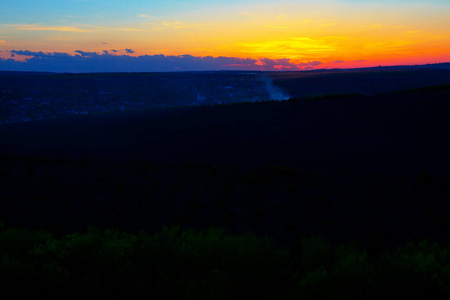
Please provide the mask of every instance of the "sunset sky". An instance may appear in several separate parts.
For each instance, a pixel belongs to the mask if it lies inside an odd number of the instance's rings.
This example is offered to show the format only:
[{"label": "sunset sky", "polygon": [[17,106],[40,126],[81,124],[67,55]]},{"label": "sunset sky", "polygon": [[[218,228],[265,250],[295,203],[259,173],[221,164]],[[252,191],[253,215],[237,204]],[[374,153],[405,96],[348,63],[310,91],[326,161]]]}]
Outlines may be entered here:
[{"label": "sunset sky", "polygon": [[450,62],[450,0],[282,0],[278,1],[258,0],[168,0],[160,1],[138,0],[0,0],[0,70],[30,70],[79,72],[90,71],[154,71],[242,69],[279,70],[298,70],[316,68],[343,68],[385,65],[402,65]]}]

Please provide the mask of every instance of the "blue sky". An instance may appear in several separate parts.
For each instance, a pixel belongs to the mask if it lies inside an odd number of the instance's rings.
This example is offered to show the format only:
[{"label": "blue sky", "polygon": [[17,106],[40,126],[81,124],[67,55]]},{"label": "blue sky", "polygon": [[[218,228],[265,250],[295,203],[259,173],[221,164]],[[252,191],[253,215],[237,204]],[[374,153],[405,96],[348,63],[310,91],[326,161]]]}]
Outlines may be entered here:
[{"label": "blue sky", "polygon": [[[450,0],[319,0],[315,1],[287,0],[274,1],[264,0],[209,0],[175,0],[155,1],[133,0],[126,1],[110,0],[0,0],[0,69],[6,58],[25,63],[33,58],[17,54],[21,51],[53,53],[64,53],[72,56],[80,55],[78,51],[112,55],[147,56],[162,55],[166,56],[225,57],[256,60],[260,66],[269,59],[281,62],[288,60],[288,65],[278,64],[278,69],[298,69],[292,66],[339,67],[356,67],[384,65],[430,63],[450,61]],[[132,49],[133,53],[126,52],[125,49]]]}]

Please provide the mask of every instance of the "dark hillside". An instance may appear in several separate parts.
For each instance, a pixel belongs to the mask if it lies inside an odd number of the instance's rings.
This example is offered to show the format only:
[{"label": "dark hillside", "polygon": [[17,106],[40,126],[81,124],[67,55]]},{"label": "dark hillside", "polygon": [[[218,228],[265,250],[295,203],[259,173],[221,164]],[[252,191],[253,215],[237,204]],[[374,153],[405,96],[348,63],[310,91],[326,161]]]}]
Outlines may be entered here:
[{"label": "dark hillside", "polygon": [[352,94],[357,93],[365,95],[374,95],[382,93],[388,93],[413,87],[420,88],[424,88],[430,86],[450,84],[450,69],[422,69],[418,65],[417,68],[400,67],[397,69],[382,68],[346,70],[338,70],[302,72],[274,72],[269,74],[276,85],[281,87],[286,90],[295,98],[320,96],[336,94]]},{"label": "dark hillside", "polygon": [[164,225],[178,225],[200,228],[222,225],[233,232],[253,231],[259,234],[267,234],[291,246],[297,244],[299,236],[322,234],[336,240],[356,239],[374,247],[383,244],[397,244],[407,238],[419,239],[427,236],[448,243],[450,145],[446,140],[449,130],[450,88],[446,86],[440,88],[421,89],[375,96],[346,96],[306,100],[189,107],[157,110],[103,114],[0,125],[1,168],[1,218],[9,224],[62,232],[84,230],[88,225],[134,230],[158,231]]},{"label": "dark hillside", "polygon": [[2,125],[0,131],[2,153],[27,154],[67,158],[87,158],[99,160],[132,160],[159,163],[187,163],[244,166],[278,165],[317,170],[374,173],[413,174],[424,170],[428,172],[446,172],[450,159],[447,154],[450,146],[445,139],[450,126],[450,122],[447,116],[450,106],[450,88],[444,87],[440,89],[422,89],[369,97],[357,96],[298,101],[252,103],[196,107],[184,107],[169,109],[105,114]]}]

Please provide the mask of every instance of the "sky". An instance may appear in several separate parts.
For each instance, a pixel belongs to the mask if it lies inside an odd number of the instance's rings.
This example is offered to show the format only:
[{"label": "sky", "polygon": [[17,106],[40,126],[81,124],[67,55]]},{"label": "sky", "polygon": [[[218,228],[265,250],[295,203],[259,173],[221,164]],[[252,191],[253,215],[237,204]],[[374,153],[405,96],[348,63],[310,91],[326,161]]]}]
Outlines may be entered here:
[{"label": "sky", "polygon": [[123,72],[223,70],[280,70],[284,71],[419,64],[450,62],[450,0],[281,0],[277,1],[261,0],[167,0],[161,1],[141,0],[0,0],[0,70],[54,71],[61,72]]}]

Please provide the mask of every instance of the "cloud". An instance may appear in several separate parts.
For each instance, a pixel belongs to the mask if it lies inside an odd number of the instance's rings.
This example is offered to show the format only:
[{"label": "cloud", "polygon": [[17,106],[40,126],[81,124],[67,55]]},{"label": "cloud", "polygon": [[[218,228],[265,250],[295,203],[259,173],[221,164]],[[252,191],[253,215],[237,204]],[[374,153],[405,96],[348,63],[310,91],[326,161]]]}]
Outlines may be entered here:
[{"label": "cloud", "polygon": [[141,25],[148,26],[153,30],[157,30],[157,31],[165,29],[172,29],[170,30],[177,29],[197,28],[203,26],[206,24],[201,23],[187,22],[173,21],[169,21],[165,21],[149,22],[145,23],[141,23]]},{"label": "cloud", "polygon": [[141,14],[139,15],[138,16],[138,17],[145,18],[156,18],[156,17],[145,14]]},{"label": "cloud", "polygon": [[45,58],[62,57],[62,56],[66,57],[70,57],[70,55],[66,53],[55,52],[53,53],[35,52],[27,50],[11,50],[10,52],[17,55],[28,56],[30,56],[39,59]]},{"label": "cloud", "polygon": [[78,50],[74,51],[75,55],[59,52],[35,52],[28,50],[14,50],[10,51],[12,55],[17,55],[14,59],[0,59],[0,70],[19,71],[34,71],[67,72],[81,73],[86,72],[159,72],[182,71],[239,70],[270,71],[291,70],[291,71],[308,69],[316,67],[323,63],[317,61],[305,62],[293,61],[287,58],[276,59],[262,58],[258,59],[230,57],[214,57],[210,56],[202,57],[189,55],[167,56],[161,54],[153,55],[129,56],[135,52],[131,49],[127,49],[123,52],[118,50],[113,49],[111,50],[103,50],[101,53]]},{"label": "cloud", "polygon": [[144,29],[139,28],[125,27],[107,27],[101,26],[87,25],[85,26],[91,28],[90,32],[91,31],[102,32],[108,31],[112,31],[131,32],[144,32],[149,31]]},{"label": "cloud", "polygon": [[323,64],[323,63],[319,61],[309,61],[311,62],[301,63],[297,65],[300,66],[313,67],[318,66]]},{"label": "cloud", "polygon": [[55,31],[74,32],[88,32],[91,30],[83,29],[78,27],[70,26],[46,26],[38,24],[19,24],[15,25],[7,25],[7,27],[10,27],[16,29],[14,30],[29,31]]},{"label": "cloud", "polygon": [[148,31],[148,30],[136,28],[126,27],[106,27],[105,30],[110,30],[126,32],[144,32]]},{"label": "cloud", "polygon": [[335,49],[333,41],[334,37],[329,37],[321,39],[315,39],[304,37],[267,41],[259,43],[239,43],[243,53],[258,54],[262,56],[268,56],[293,57],[291,58],[303,57],[307,54],[314,53],[328,53],[334,51]]},{"label": "cloud", "polygon": [[260,58],[257,64],[261,66],[262,66],[262,70],[267,70],[265,69],[274,70],[292,70],[290,71],[302,70],[308,68],[312,68],[320,65],[324,63],[318,61],[300,62],[295,61],[288,58],[277,59],[261,58]]},{"label": "cloud", "polygon": [[52,31],[75,32],[94,32],[111,31],[134,32],[144,32],[149,30],[139,28],[127,27],[109,27],[90,25],[84,24],[86,25],[74,26],[49,26],[38,24],[7,24],[6,27],[12,28],[16,30],[25,31]]},{"label": "cloud", "polygon": [[398,29],[405,28],[405,26],[401,25],[392,25],[377,23],[379,24],[375,24],[369,25],[369,28],[376,29]]},{"label": "cloud", "polygon": [[172,21],[170,22],[163,22],[161,23],[163,27],[171,28],[176,29],[181,29],[198,27],[202,25],[203,24],[192,23],[188,23],[176,21]]},{"label": "cloud", "polygon": [[78,53],[83,57],[94,57],[99,55],[95,52],[86,52],[79,50],[75,50],[74,52]]},{"label": "cloud", "polygon": [[290,62],[290,60],[286,58],[280,59],[274,59],[264,58],[260,58],[259,61],[260,65],[264,67],[268,67],[270,69],[278,69],[276,70],[289,69],[296,68],[296,65]]},{"label": "cloud", "polygon": [[338,60],[334,61],[334,63],[343,63],[343,61],[341,60]]}]

